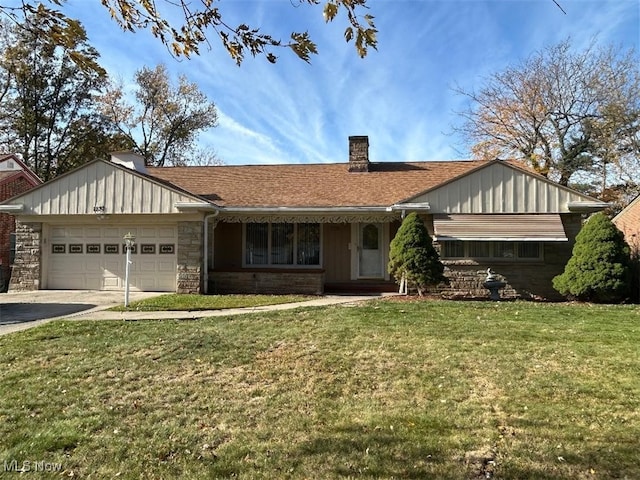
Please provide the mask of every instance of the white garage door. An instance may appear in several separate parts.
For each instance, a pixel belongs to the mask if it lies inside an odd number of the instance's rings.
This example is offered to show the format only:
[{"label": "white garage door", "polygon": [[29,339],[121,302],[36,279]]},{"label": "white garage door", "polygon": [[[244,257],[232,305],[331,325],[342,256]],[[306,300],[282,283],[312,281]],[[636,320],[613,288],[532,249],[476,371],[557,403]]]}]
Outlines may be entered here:
[{"label": "white garage door", "polygon": [[129,232],[136,236],[135,245],[131,255],[130,284],[131,290],[146,291],[176,291],[177,251],[177,228],[173,226],[96,226],[53,226],[50,230],[50,237],[47,259],[47,289],[125,290],[125,252],[123,236]]}]

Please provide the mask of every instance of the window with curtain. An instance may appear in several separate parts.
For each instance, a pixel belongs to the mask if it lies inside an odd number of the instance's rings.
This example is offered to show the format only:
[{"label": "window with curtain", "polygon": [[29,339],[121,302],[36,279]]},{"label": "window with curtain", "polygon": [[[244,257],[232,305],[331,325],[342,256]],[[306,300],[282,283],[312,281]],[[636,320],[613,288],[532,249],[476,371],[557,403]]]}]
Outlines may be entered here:
[{"label": "window with curtain", "polygon": [[251,223],[246,225],[245,258],[246,265],[267,265],[269,262],[268,254],[269,232],[269,223]]},{"label": "window with curtain", "polygon": [[294,266],[299,265],[320,266],[320,223],[246,223],[245,228],[245,264],[253,266]]},{"label": "window with curtain", "polygon": [[294,224],[282,223],[271,225],[271,264],[276,265],[289,265],[293,264],[294,236]]},{"label": "window with curtain", "polygon": [[541,242],[518,242],[496,241],[464,241],[456,240],[454,241],[441,241],[441,257],[444,259],[481,259],[518,261],[535,260],[542,260],[542,251]]},{"label": "window with curtain", "polygon": [[297,224],[297,265],[320,265],[320,224],[314,223],[304,223],[302,224]]}]

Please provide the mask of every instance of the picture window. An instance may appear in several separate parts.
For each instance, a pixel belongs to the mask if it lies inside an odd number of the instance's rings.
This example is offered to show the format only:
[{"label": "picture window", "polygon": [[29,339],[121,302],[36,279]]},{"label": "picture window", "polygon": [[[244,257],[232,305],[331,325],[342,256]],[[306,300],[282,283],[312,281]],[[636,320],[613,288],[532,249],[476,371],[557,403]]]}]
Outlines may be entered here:
[{"label": "picture window", "polygon": [[319,223],[249,223],[245,225],[244,254],[245,265],[252,266],[320,266],[321,229]]},{"label": "picture window", "polygon": [[512,261],[520,261],[541,260],[543,250],[541,242],[529,242],[525,241],[517,242],[495,241],[466,241],[457,240],[453,241],[441,241],[441,257],[444,259],[472,259]]}]

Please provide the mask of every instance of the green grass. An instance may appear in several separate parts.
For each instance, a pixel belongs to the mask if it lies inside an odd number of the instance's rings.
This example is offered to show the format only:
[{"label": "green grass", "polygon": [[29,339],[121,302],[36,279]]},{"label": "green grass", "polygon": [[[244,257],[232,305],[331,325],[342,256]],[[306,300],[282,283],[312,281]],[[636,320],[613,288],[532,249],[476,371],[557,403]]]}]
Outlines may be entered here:
[{"label": "green grass", "polygon": [[128,309],[123,306],[112,307],[111,311],[190,311],[253,307],[299,302],[309,300],[316,297],[296,295],[208,295],[186,294],[168,294],[129,303]]},{"label": "green grass", "polygon": [[330,478],[547,479],[640,478],[640,312],[636,307],[522,303],[373,301],[360,306],[341,306],[212,318],[198,321],[59,321],[0,338],[0,459],[62,463],[63,475],[78,478],[156,478],[325,479]]}]

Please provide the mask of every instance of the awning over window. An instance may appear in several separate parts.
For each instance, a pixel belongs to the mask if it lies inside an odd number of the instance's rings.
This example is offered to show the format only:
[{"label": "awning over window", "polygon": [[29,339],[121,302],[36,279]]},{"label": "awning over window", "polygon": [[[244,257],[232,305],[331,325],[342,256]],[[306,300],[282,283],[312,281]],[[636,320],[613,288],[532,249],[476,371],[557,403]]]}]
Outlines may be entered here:
[{"label": "awning over window", "polygon": [[480,241],[568,241],[567,237],[559,214],[495,214],[459,215],[434,215],[434,227],[436,240],[440,241],[455,240]]}]

